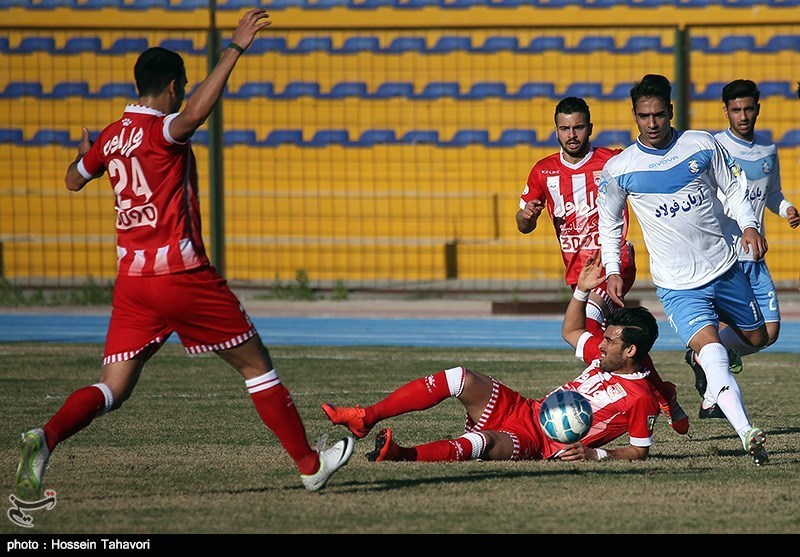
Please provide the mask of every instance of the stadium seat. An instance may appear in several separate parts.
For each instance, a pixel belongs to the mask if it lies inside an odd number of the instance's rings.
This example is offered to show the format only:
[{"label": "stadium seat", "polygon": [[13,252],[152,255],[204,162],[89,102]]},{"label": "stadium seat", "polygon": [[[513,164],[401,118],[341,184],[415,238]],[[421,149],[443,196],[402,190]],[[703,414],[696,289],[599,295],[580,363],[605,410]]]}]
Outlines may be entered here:
[{"label": "stadium seat", "polygon": [[401,7],[416,9],[422,8],[430,6],[440,6],[442,0],[398,0],[396,6]]},{"label": "stadium seat", "polygon": [[541,82],[528,82],[521,85],[517,93],[508,95],[510,98],[523,99],[540,98],[538,97],[552,98],[556,97],[554,84]]},{"label": "stadium seat", "polygon": [[438,131],[433,131],[429,130],[425,131],[420,131],[414,130],[406,133],[399,142],[406,144],[432,144],[436,145],[439,144],[439,140]]},{"label": "stadium seat", "polygon": [[614,87],[610,93],[605,96],[606,99],[615,100],[621,100],[630,98],[630,90],[633,84],[631,83],[617,83]]},{"label": "stadium seat", "polygon": [[603,99],[603,88],[601,83],[594,82],[590,83],[573,83],[568,86],[563,95],[565,97],[577,97],[599,99]]},{"label": "stadium seat", "polygon": [[107,99],[115,98],[138,99],[138,94],[135,85],[132,83],[108,83],[101,86],[98,92],[94,97]]},{"label": "stadium seat", "polygon": [[70,37],[66,42],[63,48],[56,52],[67,54],[76,54],[84,52],[91,53],[101,53],[103,50],[101,38],[96,37]]},{"label": "stadium seat", "polygon": [[263,37],[259,38],[256,38],[248,49],[248,53],[255,54],[262,54],[268,52],[276,52],[285,53],[287,50],[285,38],[281,37]]},{"label": "stadium seat", "polygon": [[191,138],[192,143],[200,145],[208,145],[209,141],[209,132],[206,130],[197,130]]},{"label": "stadium seat", "polygon": [[408,82],[387,82],[382,84],[381,84],[373,95],[373,98],[388,98],[397,97],[410,99],[414,97],[414,87],[412,83]]},{"label": "stadium seat", "polygon": [[0,144],[11,143],[9,144],[20,145],[23,143],[23,135],[22,130],[18,129],[0,128]]},{"label": "stadium seat", "polygon": [[282,93],[275,94],[275,98],[294,99],[303,96],[308,96],[316,98],[320,96],[320,87],[318,83],[306,82],[290,82],[286,87]]},{"label": "stadium seat", "polygon": [[516,52],[519,48],[519,39],[516,37],[488,37],[482,46],[474,48],[473,51],[478,52],[485,52],[489,53],[507,51]]},{"label": "stadium seat", "polygon": [[698,100],[720,100],[722,89],[727,82],[711,82],[706,85],[706,89],[702,92],[696,89],[695,83],[691,83],[691,98]]},{"label": "stadium seat", "polygon": [[548,138],[539,142],[539,146],[554,147],[560,147],[560,144],[558,140],[557,135],[554,130],[548,137]]},{"label": "stadium seat", "polygon": [[270,132],[263,144],[267,146],[278,146],[284,144],[288,144],[299,145],[303,144],[302,130],[275,130]]},{"label": "stadium seat", "polygon": [[108,52],[112,54],[141,53],[149,47],[148,40],[145,38],[137,38],[123,37],[115,41]]},{"label": "stadium seat", "polygon": [[294,49],[286,50],[290,53],[305,53],[317,51],[332,52],[332,42],[330,37],[303,37],[298,42]]},{"label": "stadium seat", "polygon": [[330,9],[334,7],[348,7],[350,0],[315,0],[313,3],[307,2],[303,5],[303,9],[311,10],[314,9]]},{"label": "stadium seat", "polygon": [[422,92],[418,94],[415,98],[424,99],[437,99],[443,97],[449,97],[458,98],[460,95],[460,90],[458,82],[431,82],[426,85]]},{"label": "stadium seat", "polygon": [[478,82],[473,84],[469,92],[462,96],[461,98],[468,99],[473,99],[477,100],[484,99],[488,97],[492,97],[505,98],[507,95],[506,84],[501,82]]},{"label": "stadium seat", "polygon": [[443,53],[448,53],[458,51],[464,51],[468,52],[472,50],[472,42],[470,37],[452,36],[441,36],[438,40],[430,52]]},{"label": "stadium seat", "polygon": [[[160,46],[163,48],[184,54],[204,54],[206,49],[205,45],[196,47],[194,46],[194,42],[190,39],[165,39],[161,41]],[[255,44],[251,44],[250,51]]]},{"label": "stadium seat", "polygon": [[535,146],[537,142],[535,130],[521,129],[508,129],[503,131],[495,145],[502,147],[511,147],[520,144]]},{"label": "stadium seat", "polygon": [[323,98],[341,99],[347,97],[368,98],[366,82],[341,82],[334,85],[329,93],[320,95]]},{"label": "stadium seat", "polygon": [[230,130],[223,133],[223,142],[224,146],[243,145],[257,145],[256,133],[252,130]]},{"label": "stadium seat", "polygon": [[379,52],[381,51],[379,39],[376,37],[349,37],[344,42],[342,48],[337,51],[338,52],[346,53],[369,52]]},{"label": "stadium seat", "polygon": [[792,83],[785,81],[764,81],[757,84],[762,96],[762,97],[777,96],[789,98],[795,98],[795,92]]},{"label": "stadium seat", "polygon": [[610,52],[614,52],[616,49],[614,38],[610,36],[584,36],[574,48],[568,49],[569,52],[580,53],[588,53],[601,51]]},{"label": "stadium seat", "polygon": [[769,39],[765,46],[760,49],[763,52],[778,52],[786,50],[789,51],[800,52],[800,35],[775,35]]},{"label": "stadium seat", "polygon": [[748,51],[753,52],[757,50],[754,36],[738,36],[727,36],[723,37],[715,48],[712,48],[712,52],[721,53],[733,53],[739,51]]},{"label": "stadium seat", "polygon": [[662,46],[661,37],[657,36],[631,36],[621,48],[617,49],[617,53],[636,54],[642,52],[653,51],[663,53],[668,53],[673,51],[672,47]]},{"label": "stadium seat", "polygon": [[367,147],[379,144],[389,144],[396,143],[396,139],[395,130],[368,130],[363,133],[358,141],[354,143],[354,145]]},{"label": "stadium seat", "polygon": [[793,130],[788,130],[784,135],[780,141],[776,143],[777,146],[785,148],[790,147],[795,147],[800,146],[800,129],[795,129]]},{"label": "stadium seat", "polygon": [[39,51],[48,52],[55,52],[55,40],[51,37],[23,37],[19,44],[12,52],[19,53],[31,53]]},{"label": "stadium seat", "polygon": [[162,10],[170,8],[169,0],[136,0],[130,3],[122,4],[128,9],[137,10],[162,9]]},{"label": "stadium seat", "polygon": [[488,131],[484,130],[460,130],[455,133],[450,141],[443,142],[442,145],[453,146],[465,146],[471,144],[475,144],[488,145]]},{"label": "stadium seat", "polygon": [[230,98],[242,99],[261,98],[273,98],[276,96],[274,90],[274,84],[271,82],[251,82],[242,84],[236,92],[229,92],[226,96]]},{"label": "stadium seat", "polygon": [[25,96],[38,97],[43,97],[43,89],[41,83],[27,82],[9,82],[6,86],[2,94],[0,94],[0,98],[20,98]]},{"label": "stadium seat", "polygon": [[544,37],[537,37],[531,40],[531,41],[527,47],[521,48],[522,51],[529,52],[543,52],[551,50],[558,51],[566,51],[565,41],[563,37],[549,36]]},{"label": "stadium seat", "polygon": [[630,132],[619,130],[605,130],[595,135],[592,139],[592,144],[600,147],[623,146],[627,146],[634,142],[632,141]]},{"label": "stadium seat", "polygon": [[70,138],[69,132],[64,130],[55,130],[43,129],[36,132],[31,140],[24,143],[39,146],[53,144],[68,146],[77,145],[77,141],[73,142]]},{"label": "stadium seat", "polygon": [[389,46],[385,51],[395,53],[410,52],[426,52],[426,41],[424,37],[396,37],[391,42]]},{"label": "stadium seat", "polygon": [[315,147],[325,147],[333,144],[346,146],[350,144],[349,133],[347,130],[321,130],[316,133],[307,145]]},{"label": "stadium seat", "polygon": [[88,83],[84,82],[67,82],[55,84],[52,91],[49,95],[45,94],[44,97],[61,99],[69,97],[88,97],[90,96]]}]

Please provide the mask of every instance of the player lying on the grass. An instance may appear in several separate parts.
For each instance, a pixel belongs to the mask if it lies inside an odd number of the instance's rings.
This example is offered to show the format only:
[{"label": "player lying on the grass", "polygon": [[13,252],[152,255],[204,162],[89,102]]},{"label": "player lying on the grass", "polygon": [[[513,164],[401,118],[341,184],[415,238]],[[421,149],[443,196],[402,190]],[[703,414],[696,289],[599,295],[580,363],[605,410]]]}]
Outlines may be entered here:
[{"label": "player lying on the grass", "polygon": [[[567,339],[590,365],[574,380],[557,388],[578,391],[590,401],[593,412],[593,425],[582,442],[566,445],[548,438],[537,419],[543,399],[528,399],[490,376],[456,367],[411,381],[370,407],[339,407],[323,403],[323,410],[333,423],[346,426],[359,438],[364,438],[379,421],[401,414],[428,409],[453,396],[464,406],[467,416],[464,434],[459,437],[410,447],[401,447],[395,440],[391,429],[383,429],[377,434],[375,450],[367,455],[371,461],[460,461],[473,459],[496,460],[523,460],[556,459],[566,460],[645,459],[652,444],[652,433],[659,406],[647,380],[648,370],[643,364],[658,335],[658,324],[646,308],[623,308],[609,317],[607,329],[601,338],[586,331],[585,306],[588,292],[603,280],[603,271],[598,259],[589,259],[580,273],[577,290],[570,302],[564,320],[563,331]],[[602,446],[621,436],[629,432],[629,446],[604,450]]]}]

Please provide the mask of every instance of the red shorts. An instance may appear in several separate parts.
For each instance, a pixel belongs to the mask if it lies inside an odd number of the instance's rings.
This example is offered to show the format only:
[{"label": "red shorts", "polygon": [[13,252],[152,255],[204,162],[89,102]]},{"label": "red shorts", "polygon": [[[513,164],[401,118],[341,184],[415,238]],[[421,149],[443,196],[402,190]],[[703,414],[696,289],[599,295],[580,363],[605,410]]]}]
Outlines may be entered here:
[{"label": "red shorts", "polygon": [[468,416],[465,428],[465,432],[480,431],[499,431],[510,435],[514,442],[514,453],[510,460],[542,460],[552,456],[565,446],[548,438],[544,433],[539,423],[538,417],[541,404],[541,400],[527,399],[517,392],[492,378],[493,384],[493,392],[484,412],[479,421],[475,424]]},{"label": "red shorts", "polygon": [[147,277],[118,276],[114,286],[112,310],[106,341],[103,364],[130,360],[151,344],[162,345],[173,332],[177,333],[187,353],[198,353],[231,348],[244,342],[256,334],[255,328],[237,298],[213,267],[205,267],[181,273]]}]

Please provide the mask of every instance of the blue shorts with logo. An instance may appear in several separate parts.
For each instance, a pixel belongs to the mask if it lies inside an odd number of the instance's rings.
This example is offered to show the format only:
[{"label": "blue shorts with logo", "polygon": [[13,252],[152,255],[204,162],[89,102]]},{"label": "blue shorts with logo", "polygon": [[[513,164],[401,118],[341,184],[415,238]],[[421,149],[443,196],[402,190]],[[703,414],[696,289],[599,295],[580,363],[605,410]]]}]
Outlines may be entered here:
[{"label": "blue shorts with logo", "polygon": [[780,322],[780,310],[776,290],[765,260],[758,261],[740,261],[739,264],[750,283],[763,315],[765,322]]},{"label": "blue shorts with logo", "polygon": [[744,331],[751,331],[760,328],[765,321],[751,285],[738,263],[725,273],[704,286],[686,290],[674,290],[657,287],[656,292],[664,307],[665,313],[671,326],[686,346],[698,331],[709,325],[719,328],[720,321]]}]

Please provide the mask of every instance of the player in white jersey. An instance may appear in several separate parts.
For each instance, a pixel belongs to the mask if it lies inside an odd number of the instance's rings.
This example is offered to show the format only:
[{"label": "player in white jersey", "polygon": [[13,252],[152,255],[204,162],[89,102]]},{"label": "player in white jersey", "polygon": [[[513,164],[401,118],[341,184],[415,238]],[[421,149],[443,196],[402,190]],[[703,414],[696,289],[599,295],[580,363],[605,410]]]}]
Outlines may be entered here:
[{"label": "player in white jersey", "polygon": [[705,390],[723,411],[757,466],[766,462],[765,433],[753,425],[747,414],[739,386],[730,371],[728,353],[719,336],[719,320],[734,328],[754,347],[763,347],[768,339],[763,317],[748,280],[737,264],[736,250],[721,228],[722,203],[717,194],[720,189],[726,196],[730,210],[742,231],[741,244],[758,261],[766,254],[767,244],[758,231],[758,223],[743,186],[736,177],[737,167],[725,149],[707,131],[676,131],[670,124],[673,114],[670,83],[664,76],[649,74],[631,88],[632,114],[640,133],[636,142],[607,163],[602,173],[598,199],[600,240],[610,296],[618,303],[622,303],[623,286],[620,274],[620,238],[623,228],[622,214],[628,202],[639,221],[650,257],[650,272],[670,324],[688,348],[694,351],[704,372]]},{"label": "player in white jersey", "polygon": [[[764,218],[765,208],[787,220],[791,228],[797,228],[800,223],[800,216],[796,207],[784,197],[781,187],[779,158],[775,144],[755,131],[756,124],[760,111],[760,91],[752,80],[737,79],[727,84],[722,91],[723,110],[730,126],[714,136],[718,142],[724,146],[741,170],[740,177],[746,185],[746,191],[759,225],[759,231],[764,234]],[[774,344],[778,338],[780,330],[780,311],[776,290],[765,260],[756,260],[751,253],[746,253],[739,241],[742,233],[723,196],[726,212],[721,220],[724,232],[732,237],[737,250],[738,261],[749,280],[765,320],[768,336],[767,346]],[[734,329],[725,327],[720,329],[720,338],[725,346],[733,349],[742,356],[754,353],[757,349],[737,335]],[[699,418],[725,418],[724,413],[708,399],[704,399],[700,412]],[[687,361],[692,362],[693,355],[687,353]],[[737,368],[731,367],[734,372],[741,371],[741,365]]]}]

